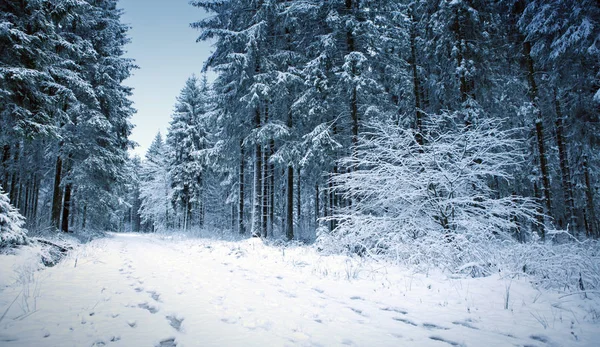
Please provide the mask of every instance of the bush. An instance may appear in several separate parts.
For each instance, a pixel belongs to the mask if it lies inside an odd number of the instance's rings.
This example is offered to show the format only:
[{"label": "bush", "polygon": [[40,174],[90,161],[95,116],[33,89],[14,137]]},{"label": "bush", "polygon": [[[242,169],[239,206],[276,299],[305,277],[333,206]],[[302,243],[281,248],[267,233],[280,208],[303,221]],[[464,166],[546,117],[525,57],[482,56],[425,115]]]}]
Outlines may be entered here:
[{"label": "bush", "polygon": [[411,129],[403,129],[392,123],[372,124],[372,131],[364,134],[353,156],[342,161],[347,168],[346,173],[332,177],[334,187],[344,200],[350,202],[347,207],[338,209],[332,217],[339,224],[332,234],[338,245],[374,254],[398,252],[398,244],[424,245],[423,250],[435,258],[437,253],[446,254],[458,262],[464,262],[472,244],[509,240],[535,222],[536,205],[533,200],[513,195],[501,195],[490,187],[490,182],[502,180],[510,182],[523,158],[518,149],[523,146],[512,138],[513,132],[503,130],[501,121],[486,118],[466,126],[455,113],[431,116],[425,126],[428,132],[421,135],[424,140],[423,146],[415,140],[417,134]]},{"label": "bush", "polygon": [[[372,131],[364,134],[354,155],[343,160],[348,170],[332,178],[336,191],[347,203],[328,218],[336,221],[337,226],[332,232],[323,227],[318,230],[317,248],[326,253],[352,253],[407,265],[423,271],[435,267],[472,276],[484,276],[499,272],[507,276],[527,274],[540,286],[572,291],[600,288],[600,252],[596,241],[579,242],[564,232],[547,232],[549,238],[544,242],[528,230],[536,221],[537,204],[533,200],[511,195],[503,195],[491,188],[491,182],[502,179],[509,183],[523,158],[517,149],[523,147],[513,137],[511,131],[502,130],[502,122],[488,118],[466,125],[455,113],[430,117],[426,126],[427,134],[423,134],[424,145],[417,144],[415,131],[387,123],[372,124]],[[516,240],[529,240],[522,244]]]}]

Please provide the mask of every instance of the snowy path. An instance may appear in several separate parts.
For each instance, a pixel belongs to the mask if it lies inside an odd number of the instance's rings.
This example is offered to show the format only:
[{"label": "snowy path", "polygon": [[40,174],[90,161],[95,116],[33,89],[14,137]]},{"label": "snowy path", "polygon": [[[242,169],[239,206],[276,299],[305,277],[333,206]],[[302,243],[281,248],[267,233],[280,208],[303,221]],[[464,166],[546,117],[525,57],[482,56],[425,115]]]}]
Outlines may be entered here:
[{"label": "snowy path", "polygon": [[[525,281],[508,281],[497,278],[450,280],[409,274],[335,257],[322,258],[306,247],[287,250],[264,246],[258,239],[233,242],[202,240],[168,240],[146,235],[115,234],[110,238],[94,241],[75,252],[58,266],[39,272],[29,281],[0,287],[0,316],[17,294],[22,293],[0,325],[0,346],[226,346],[336,346],[340,345],[373,346],[592,346],[599,326],[580,305],[584,301],[576,296],[560,299],[558,295],[534,291]],[[509,310],[504,309],[505,295],[510,284]]]}]

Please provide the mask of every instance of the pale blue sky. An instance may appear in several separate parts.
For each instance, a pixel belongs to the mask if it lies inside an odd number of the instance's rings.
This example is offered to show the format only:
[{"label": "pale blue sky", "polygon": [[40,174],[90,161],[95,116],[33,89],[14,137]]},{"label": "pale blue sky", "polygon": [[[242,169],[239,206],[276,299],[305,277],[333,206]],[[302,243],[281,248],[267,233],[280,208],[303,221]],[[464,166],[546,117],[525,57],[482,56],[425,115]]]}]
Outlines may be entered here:
[{"label": "pale blue sky", "polygon": [[200,75],[203,64],[211,52],[211,45],[206,42],[195,42],[200,33],[190,27],[190,23],[205,17],[206,13],[200,9],[189,5],[189,0],[120,0],[118,6],[126,11],[121,21],[132,26],[129,35],[133,42],[126,47],[127,52],[126,57],[135,59],[140,69],[135,70],[132,77],[125,81],[125,84],[134,88],[133,96],[134,106],[138,111],[131,121],[135,126],[131,138],[140,145],[133,151],[143,157],[148,147],[158,131],[165,135],[176,98],[188,77],[194,74]]}]

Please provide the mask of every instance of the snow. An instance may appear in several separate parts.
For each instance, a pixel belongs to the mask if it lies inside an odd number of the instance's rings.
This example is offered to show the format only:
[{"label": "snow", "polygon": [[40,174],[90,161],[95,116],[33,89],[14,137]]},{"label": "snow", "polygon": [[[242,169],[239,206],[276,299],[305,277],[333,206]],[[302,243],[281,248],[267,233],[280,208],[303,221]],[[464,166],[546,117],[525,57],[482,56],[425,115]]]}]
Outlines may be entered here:
[{"label": "snow", "polygon": [[396,266],[343,256],[322,256],[311,247],[303,246],[286,247],[266,245],[259,239],[232,241],[140,234],[112,234],[109,238],[98,239],[76,248],[57,266],[37,271],[36,260],[27,246],[15,255],[0,255],[0,318],[8,308],[5,318],[0,320],[0,346],[256,346],[330,346],[345,345],[368,346],[510,346],[593,346],[599,329],[600,307],[597,294],[573,295],[535,289],[526,278],[505,278],[499,274],[482,278],[450,277],[436,270],[421,274]]}]

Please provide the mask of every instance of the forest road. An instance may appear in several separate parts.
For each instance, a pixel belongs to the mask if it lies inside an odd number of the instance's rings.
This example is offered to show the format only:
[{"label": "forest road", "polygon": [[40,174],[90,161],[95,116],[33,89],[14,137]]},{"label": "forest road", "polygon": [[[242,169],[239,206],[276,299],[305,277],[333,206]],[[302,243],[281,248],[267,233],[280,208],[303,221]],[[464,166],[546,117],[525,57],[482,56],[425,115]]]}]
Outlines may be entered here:
[{"label": "forest road", "polygon": [[309,247],[282,248],[267,246],[258,238],[231,242],[206,239],[192,239],[146,234],[110,234],[108,238],[98,239],[77,248],[55,267],[33,272],[19,267],[14,285],[0,288],[0,310],[17,299],[0,325],[0,346],[312,346],[482,346],[560,346],[565,344],[552,341],[580,341],[577,346],[587,346],[582,334],[591,334],[590,326],[560,321],[551,322],[559,331],[548,330],[538,322],[548,316],[543,309],[552,308],[540,299],[526,305],[534,291],[526,281],[522,285],[525,300],[518,298],[517,283],[512,284],[514,306],[504,311],[502,298],[505,290],[496,279],[453,280],[410,273],[396,273],[377,264],[355,262],[343,257],[323,257]]}]

